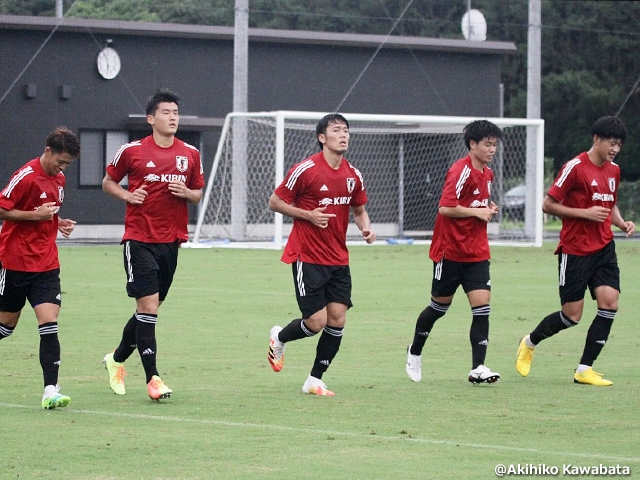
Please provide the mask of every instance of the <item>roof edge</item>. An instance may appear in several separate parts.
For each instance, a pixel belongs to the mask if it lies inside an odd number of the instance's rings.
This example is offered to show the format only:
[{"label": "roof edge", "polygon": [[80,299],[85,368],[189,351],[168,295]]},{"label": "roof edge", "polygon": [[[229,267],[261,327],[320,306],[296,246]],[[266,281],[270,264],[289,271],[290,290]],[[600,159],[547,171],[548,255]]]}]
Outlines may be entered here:
[{"label": "roof edge", "polygon": [[[481,42],[458,39],[445,39],[421,37],[375,35],[297,30],[284,30],[249,28],[249,42],[260,42],[326,45],[356,47],[377,47],[383,44],[385,48],[409,48],[417,50],[447,51],[486,54],[515,54],[518,50],[513,42],[485,41]],[[85,19],[71,17],[62,19],[50,17],[0,15],[0,29],[20,29],[49,31],[55,28],[64,32],[82,32],[89,30],[94,33],[109,34],[228,40],[232,41],[234,37],[234,27],[139,22],[115,20]]]}]

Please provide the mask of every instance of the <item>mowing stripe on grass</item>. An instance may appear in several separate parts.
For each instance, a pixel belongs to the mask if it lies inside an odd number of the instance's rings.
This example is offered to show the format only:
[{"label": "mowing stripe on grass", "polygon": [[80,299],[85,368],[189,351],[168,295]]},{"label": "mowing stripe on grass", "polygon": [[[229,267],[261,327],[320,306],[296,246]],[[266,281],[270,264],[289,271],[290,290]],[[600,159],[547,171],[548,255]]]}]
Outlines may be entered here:
[{"label": "mowing stripe on grass", "polygon": [[[363,439],[369,437],[377,441],[382,440],[390,442],[399,441],[405,441],[423,444],[441,445],[477,449],[477,448],[491,450],[533,453],[542,455],[557,456],[565,458],[580,458],[598,461],[610,461],[629,463],[640,463],[640,457],[625,457],[576,452],[548,451],[538,449],[500,445],[460,442],[453,440],[443,440],[411,437],[402,435],[396,436],[388,436],[351,432],[323,430],[317,429],[253,423],[235,422],[220,420],[195,419],[170,416],[161,416],[142,414],[133,414],[118,412],[90,410],[77,410],[65,408],[64,412],[70,412],[82,414],[156,421],[210,425],[229,427],[236,427],[252,429],[265,429],[316,435],[337,436]],[[37,407],[14,404],[0,403],[0,408],[29,409],[34,411]]]}]

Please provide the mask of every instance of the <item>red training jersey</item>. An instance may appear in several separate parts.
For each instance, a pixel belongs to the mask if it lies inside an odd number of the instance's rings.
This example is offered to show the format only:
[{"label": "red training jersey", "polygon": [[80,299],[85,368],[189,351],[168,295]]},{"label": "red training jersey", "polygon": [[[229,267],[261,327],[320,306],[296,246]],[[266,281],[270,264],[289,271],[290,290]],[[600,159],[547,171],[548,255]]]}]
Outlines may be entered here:
[{"label": "red training jersey", "polygon": [[[590,160],[587,152],[583,152],[573,159],[565,163],[548,192],[550,196],[567,207],[588,209],[593,206],[601,206],[613,210],[617,200],[618,187],[620,180],[620,170],[618,165],[606,160],[603,165],[598,167]],[[581,256],[589,255],[601,249],[613,240],[611,213],[604,222],[598,222],[582,219],[566,217],[562,219],[562,227],[560,235],[560,240],[556,253],[562,249],[562,253]]]},{"label": "red training jersey", "polygon": [[[18,221],[4,220],[0,234],[0,261],[4,269],[27,272],[43,272],[53,270],[60,267],[56,242],[58,227],[58,215],[54,214],[52,220],[30,221]],[[39,158],[34,158],[14,173],[8,184],[0,193],[0,208],[8,211],[14,209],[24,211],[34,211],[44,203],[55,202],[58,207],[62,205],[64,198],[64,189],[66,178],[62,172],[52,176],[47,174],[42,167]]]},{"label": "red training jersey", "polygon": [[200,189],[204,187],[203,169],[198,149],[176,138],[171,147],[165,148],[158,146],[151,135],[141,139],[121,146],[111,163],[106,167],[106,172],[113,181],[120,182],[126,175],[128,179],[128,190],[131,192],[143,186],[149,194],[140,206],[127,203],[125,215],[125,233],[121,241],[132,240],[149,243],[170,243],[174,241],[184,242],[188,240],[188,203],[185,199],[174,196],[167,187],[170,181],[182,181],[189,189]]},{"label": "red training jersey", "polygon": [[[478,262],[490,259],[490,252],[487,231],[487,223],[475,217],[455,218],[444,216],[438,212],[431,244],[429,256],[434,262],[438,262],[444,258],[458,262]],[[484,208],[489,206],[493,173],[489,167],[485,165],[482,171],[473,167],[470,155],[456,161],[448,170],[439,204],[439,207],[455,207],[459,205],[469,208]]]},{"label": "red training jersey", "polygon": [[299,259],[303,262],[322,265],[339,266],[348,265],[349,259],[346,244],[346,236],[349,220],[350,208],[364,205],[368,201],[361,173],[344,158],[338,169],[334,169],[327,163],[321,151],[292,167],[281,184],[275,190],[275,194],[287,203],[306,210],[313,210],[320,207],[327,207],[324,213],[335,214],[336,218],[330,218],[326,228],[320,228],[305,220],[294,219],[293,227],[282,256],[283,263],[292,263]]}]

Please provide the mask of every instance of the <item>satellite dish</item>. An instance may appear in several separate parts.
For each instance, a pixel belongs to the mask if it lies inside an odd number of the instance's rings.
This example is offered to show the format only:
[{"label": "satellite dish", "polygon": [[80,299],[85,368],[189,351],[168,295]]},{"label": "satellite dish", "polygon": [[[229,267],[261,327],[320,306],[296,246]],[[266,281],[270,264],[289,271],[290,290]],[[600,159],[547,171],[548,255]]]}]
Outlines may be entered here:
[{"label": "satellite dish", "polygon": [[475,9],[470,9],[462,16],[461,27],[464,38],[471,41],[486,41],[486,34],[487,26],[485,18],[479,10]]}]

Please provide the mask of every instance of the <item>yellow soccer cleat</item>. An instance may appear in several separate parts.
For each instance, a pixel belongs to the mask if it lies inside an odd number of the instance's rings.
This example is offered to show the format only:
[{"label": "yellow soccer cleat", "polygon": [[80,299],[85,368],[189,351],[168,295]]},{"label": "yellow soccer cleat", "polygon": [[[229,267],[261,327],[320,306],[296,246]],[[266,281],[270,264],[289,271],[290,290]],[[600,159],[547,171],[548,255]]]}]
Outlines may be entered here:
[{"label": "yellow soccer cleat", "polygon": [[574,375],[574,383],[590,385],[599,386],[609,386],[613,384],[613,382],[609,380],[603,378],[601,374],[594,372],[592,368],[588,368],[588,369],[582,372],[576,372]]},{"label": "yellow soccer cleat", "polygon": [[526,342],[526,337],[523,337],[520,342],[517,352],[516,365],[516,369],[521,376],[525,377],[529,374],[533,357],[534,347],[529,347]]},{"label": "yellow soccer cleat", "polygon": [[116,362],[113,358],[113,353],[109,353],[104,357],[103,362],[105,364],[105,368],[108,372],[109,376],[109,384],[114,393],[118,395],[125,395],[125,386],[124,377],[126,376],[126,372],[123,363]]}]

